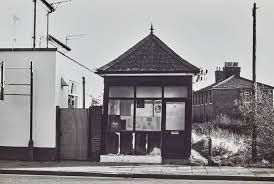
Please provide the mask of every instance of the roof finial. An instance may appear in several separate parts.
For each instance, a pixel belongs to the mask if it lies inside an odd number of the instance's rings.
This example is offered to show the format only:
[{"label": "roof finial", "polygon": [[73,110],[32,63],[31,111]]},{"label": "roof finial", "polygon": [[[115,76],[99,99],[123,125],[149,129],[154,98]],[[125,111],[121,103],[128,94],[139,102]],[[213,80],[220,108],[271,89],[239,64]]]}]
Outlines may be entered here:
[{"label": "roof finial", "polygon": [[151,34],[153,34],[154,28],[153,29],[153,24],[151,22],[150,33]]}]

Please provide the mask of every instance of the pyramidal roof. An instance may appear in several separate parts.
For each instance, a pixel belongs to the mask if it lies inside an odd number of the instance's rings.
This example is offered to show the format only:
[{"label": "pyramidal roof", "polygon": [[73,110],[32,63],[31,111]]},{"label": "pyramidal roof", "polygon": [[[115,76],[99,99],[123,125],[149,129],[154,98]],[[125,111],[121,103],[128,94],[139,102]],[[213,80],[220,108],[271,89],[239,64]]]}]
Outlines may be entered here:
[{"label": "pyramidal roof", "polygon": [[173,51],[152,32],[146,37],[124,53],[120,56],[107,64],[99,68],[96,73],[101,74],[115,74],[119,73],[123,74],[136,73],[192,73],[196,74],[199,73],[199,68],[198,68],[182,58]]}]

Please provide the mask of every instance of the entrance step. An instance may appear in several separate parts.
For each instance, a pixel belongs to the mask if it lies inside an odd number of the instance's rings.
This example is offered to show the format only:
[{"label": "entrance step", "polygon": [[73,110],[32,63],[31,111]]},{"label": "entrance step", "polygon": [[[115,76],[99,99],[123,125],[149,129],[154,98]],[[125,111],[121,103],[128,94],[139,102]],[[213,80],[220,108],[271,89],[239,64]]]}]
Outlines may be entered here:
[{"label": "entrance step", "polygon": [[187,159],[163,159],[163,164],[178,165],[191,165],[191,161]]},{"label": "entrance step", "polygon": [[159,155],[101,155],[100,158],[100,162],[108,162],[114,163],[112,162],[125,163],[144,163],[161,164],[162,162],[162,157]]}]

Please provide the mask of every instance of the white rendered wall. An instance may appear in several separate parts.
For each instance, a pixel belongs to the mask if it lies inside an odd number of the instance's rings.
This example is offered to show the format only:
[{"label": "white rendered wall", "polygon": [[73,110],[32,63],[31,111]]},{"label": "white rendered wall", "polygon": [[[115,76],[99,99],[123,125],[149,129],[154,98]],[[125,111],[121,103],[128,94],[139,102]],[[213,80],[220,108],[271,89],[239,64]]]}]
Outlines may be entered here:
[{"label": "white rendered wall", "polygon": [[[30,61],[33,61],[34,83],[34,97],[33,101],[34,105],[33,110],[34,115],[33,122],[33,138],[35,147],[55,147],[55,86],[55,77],[56,51],[0,51],[0,59],[5,62],[5,67],[30,67]],[[24,147],[28,146],[29,136],[29,121],[30,117],[29,97],[15,96],[5,96],[5,100],[0,102],[0,146],[5,146]],[[30,83],[29,70],[25,72],[18,70],[10,71],[12,70],[6,70],[5,83]],[[29,87],[16,86],[16,87],[5,86],[5,93],[29,93]]]},{"label": "white rendered wall", "polygon": [[91,105],[91,100],[90,95],[94,96],[94,97],[98,98],[101,93],[103,93],[103,78],[97,75],[77,64],[70,59],[59,53],[57,53],[56,72],[56,105],[59,105],[61,109],[62,108],[67,108],[68,106],[68,87],[61,87],[61,78],[63,78],[68,84],[70,80],[77,83],[77,91],[78,101],[77,108],[82,108],[83,106],[82,100],[83,98],[82,77],[85,77],[86,83],[86,88],[85,95],[86,93],[85,107],[87,108]]}]

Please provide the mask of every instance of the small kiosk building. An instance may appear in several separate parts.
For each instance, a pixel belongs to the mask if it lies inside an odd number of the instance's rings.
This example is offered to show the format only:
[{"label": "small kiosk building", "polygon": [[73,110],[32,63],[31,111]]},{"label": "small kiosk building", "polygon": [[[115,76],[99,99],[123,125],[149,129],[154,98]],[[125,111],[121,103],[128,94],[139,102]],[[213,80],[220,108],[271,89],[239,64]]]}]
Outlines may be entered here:
[{"label": "small kiosk building", "polygon": [[199,69],[183,59],[173,51],[154,34],[152,29],[150,34],[116,59],[98,69],[96,73],[104,78],[103,120],[102,131],[102,155],[152,155],[159,156],[164,159],[180,159],[189,158],[191,151],[191,135],[192,113],[192,81],[193,75],[199,73]]}]

